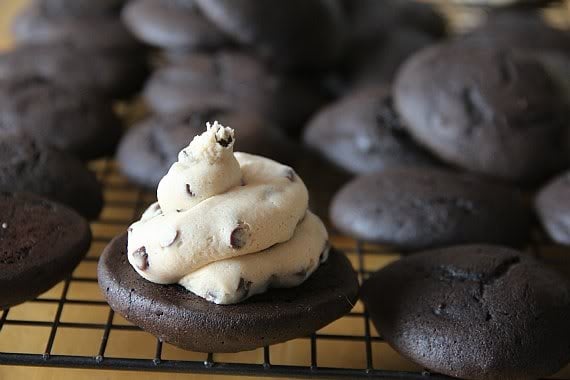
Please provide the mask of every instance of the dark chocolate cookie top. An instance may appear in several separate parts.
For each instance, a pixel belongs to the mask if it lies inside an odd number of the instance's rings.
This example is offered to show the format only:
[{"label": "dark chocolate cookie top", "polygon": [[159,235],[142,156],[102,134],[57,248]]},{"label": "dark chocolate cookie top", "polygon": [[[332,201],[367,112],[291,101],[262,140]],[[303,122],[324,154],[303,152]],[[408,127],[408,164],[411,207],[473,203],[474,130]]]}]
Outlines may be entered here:
[{"label": "dark chocolate cookie top", "polygon": [[68,154],[54,150],[48,147],[40,147],[31,137],[21,134],[0,134],[0,192],[29,192],[62,203],[76,210],[85,217],[89,219],[95,219],[99,214],[103,205],[103,199],[101,187],[94,174],[89,171],[78,159]]},{"label": "dark chocolate cookie top", "polygon": [[196,0],[196,2],[206,16],[215,24],[235,40],[253,48],[257,53],[276,66],[287,69],[324,67],[337,59],[342,51],[346,36],[346,27],[342,8],[336,0],[279,0],[270,2],[253,0]]},{"label": "dark chocolate cookie top", "polygon": [[182,49],[187,50],[210,49],[218,48],[228,43],[228,37],[203,15],[197,6],[194,0],[137,0],[129,3],[123,12],[123,19],[133,34],[141,40],[151,45],[168,49]]},{"label": "dark chocolate cookie top", "polygon": [[47,290],[68,275],[86,253],[91,239],[89,224],[75,212],[68,208],[36,196],[22,193],[0,193],[0,308],[5,308],[32,298]]},{"label": "dark chocolate cookie top", "polygon": [[440,170],[424,168],[400,168],[358,177],[343,187],[334,198],[331,208],[331,220],[336,227],[347,234],[363,240],[387,244],[406,250],[412,250],[456,244],[475,243],[494,243],[519,246],[528,240],[530,211],[517,192],[506,186],[487,182],[477,177]]},{"label": "dark chocolate cookie top", "polygon": [[233,352],[249,350],[306,336],[339,318],[351,310],[357,299],[358,287],[357,277],[347,258],[339,251],[331,250],[328,260],[324,263],[300,286],[283,289],[272,289],[265,293],[254,296],[241,303],[230,305],[217,305],[197,296],[178,285],[163,285],[151,283],[139,275],[127,261],[127,234],[124,233],[113,240],[102,254],[98,267],[99,284],[111,307],[133,323],[164,341],[189,350],[204,352]]},{"label": "dark chocolate cookie top", "polygon": [[30,44],[18,46],[13,50],[0,54],[0,81],[18,78],[41,77],[77,91],[96,91],[110,97],[118,97],[129,96],[140,89],[148,73],[149,69],[145,56],[132,51],[125,51],[118,49],[106,49],[79,47],[66,43],[55,42],[48,44]]},{"label": "dark chocolate cookie top", "polygon": [[428,48],[410,58],[399,71],[394,90],[395,105],[410,133],[415,139],[445,161],[466,169],[508,180],[529,181],[536,180],[557,170],[569,152],[564,151],[563,142],[568,125],[568,113],[563,91],[539,60],[494,46],[478,47],[472,44],[459,41]]},{"label": "dark chocolate cookie top", "polygon": [[395,262],[375,273],[362,285],[361,294],[376,327],[389,344],[407,358],[433,371],[460,378],[479,379],[533,379],[545,377],[556,372],[566,365],[570,359],[570,324],[570,287],[566,279],[529,256],[514,250],[497,246],[474,245],[453,247],[419,253]]},{"label": "dark chocolate cookie top", "polygon": [[144,96],[145,100],[154,111],[162,113],[194,111],[200,112],[211,109],[215,109],[256,112],[264,116],[281,127],[292,131],[299,130],[302,123],[323,103],[323,97],[318,89],[309,82],[278,74],[270,70],[259,60],[248,54],[224,51],[211,54],[191,54],[173,64],[161,68],[154,73],[145,87]]},{"label": "dark chocolate cookie top", "polygon": [[92,159],[112,152],[121,134],[121,123],[114,113],[110,102],[90,93],[73,90],[40,78],[30,77],[30,78],[0,81],[0,134],[8,132],[24,132],[28,134],[40,143],[70,153],[84,159]]},{"label": "dark chocolate cookie top", "polygon": [[429,166],[436,165],[436,160],[428,153],[412,141],[405,129],[400,118],[393,107],[391,95],[385,86],[373,86],[350,94],[344,98],[318,112],[306,127],[303,138],[305,143],[319,152],[331,162],[348,171],[355,174],[371,173],[385,169],[404,166]]}]

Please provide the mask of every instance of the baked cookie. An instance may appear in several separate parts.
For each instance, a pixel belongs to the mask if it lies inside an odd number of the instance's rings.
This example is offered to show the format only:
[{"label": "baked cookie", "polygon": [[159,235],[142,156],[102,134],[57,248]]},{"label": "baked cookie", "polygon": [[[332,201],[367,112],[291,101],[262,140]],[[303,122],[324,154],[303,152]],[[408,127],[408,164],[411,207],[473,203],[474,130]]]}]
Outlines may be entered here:
[{"label": "baked cookie", "polygon": [[212,54],[192,54],[174,64],[158,69],[151,77],[146,86],[143,95],[150,108],[158,113],[165,113],[208,110],[212,109],[225,110],[252,111],[260,114],[292,133],[298,131],[306,120],[324,101],[323,96],[318,89],[305,81],[277,75],[271,72],[258,60],[248,54],[227,52],[219,52]]},{"label": "baked cookie", "polygon": [[173,163],[177,160],[178,154],[194,137],[203,131],[205,123],[210,120],[217,120],[222,123],[232,125],[241,138],[236,144],[236,150],[266,156],[294,167],[299,147],[264,119],[254,114],[216,111],[207,112],[187,112],[172,114],[155,115],[130,128],[122,139],[117,152],[117,158],[123,173],[137,184],[154,189]]},{"label": "baked cookie", "polygon": [[459,41],[427,48],[410,58],[399,71],[394,88],[395,105],[410,133],[415,139],[445,161],[463,168],[507,180],[528,181],[536,180],[558,170],[567,155],[562,145],[568,124],[566,102],[563,91],[540,62],[531,56],[522,56],[495,46],[479,47]]},{"label": "baked cookie", "polygon": [[32,0],[33,5],[41,10],[43,14],[52,17],[59,17],[63,18],[74,17],[81,17],[97,15],[117,15],[127,0],[99,0],[95,1],[91,0]]},{"label": "baked cookie", "polygon": [[0,81],[17,78],[42,77],[74,90],[81,91],[96,91],[112,98],[118,98],[130,96],[139,91],[150,71],[144,54],[131,51],[124,51],[117,49],[103,49],[78,47],[65,43],[51,43],[49,44],[32,44],[22,45],[12,50],[0,54]]},{"label": "baked cookie", "polygon": [[410,29],[435,38],[443,38],[447,33],[447,20],[433,5],[423,2],[412,0],[384,0],[380,1],[374,0],[343,0],[343,6],[347,15],[350,33],[350,45],[365,45],[385,38],[385,36],[401,29]]},{"label": "baked cookie", "polygon": [[570,245],[570,171],[567,172],[557,177],[544,187],[538,194],[535,201],[535,209],[544,227],[551,238],[558,243],[566,245]]},{"label": "baked cookie", "polygon": [[291,167],[263,157],[232,151],[236,138],[234,130],[214,122],[179,153],[178,158],[161,180],[157,189],[157,199],[128,230],[117,238],[105,249],[99,262],[98,275],[100,285],[112,308],[136,324],[165,341],[187,349],[205,352],[235,352],[277,343],[307,335],[340,317],[352,308],[357,297],[358,281],[349,261],[340,252],[329,249],[327,230],[320,219],[308,210],[308,192],[302,180]]},{"label": "baked cookie", "polygon": [[129,3],[123,12],[123,18],[132,33],[143,42],[164,49],[198,50],[219,48],[228,42],[227,36],[202,15],[194,0],[136,0]]},{"label": "baked cookie", "polygon": [[[178,285],[158,285],[147,281],[139,275],[128,262],[126,249],[127,237],[124,233],[114,240],[105,250],[99,263],[98,274],[99,284],[112,308],[133,323],[164,341],[189,350],[205,352],[232,352],[249,350],[308,335],[344,315],[353,307],[350,303],[355,302],[358,286],[351,264],[343,254],[335,250],[330,251],[328,260],[300,286],[286,289],[272,289],[266,293],[254,296],[242,303],[231,305],[216,305],[190,292]],[[182,326],[187,333],[181,333]]]},{"label": "baked cookie", "polygon": [[68,276],[86,254],[91,241],[91,234],[89,224],[75,212],[57,203],[24,193],[0,193],[0,309],[5,309],[34,298],[49,289]]},{"label": "baked cookie", "polygon": [[96,219],[102,209],[103,203],[102,189],[94,174],[89,171],[77,158],[50,148],[38,146],[29,136],[18,134],[0,134],[0,192],[29,192],[66,205],[74,209],[88,219]]},{"label": "baked cookie", "polygon": [[352,93],[318,112],[307,125],[303,138],[305,143],[317,151],[329,161],[349,172],[355,174],[369,173],[391,168],[405,166],[436,166],[436,160],[428,153],[414,143],[408,135],[393,107],[392,100],[389,89],[383,86],[373,86]]},{"label": "baked cookie", "polygon": [[386,244],[405,250],[412,250],[456,244],[473,243],[494,243],[519,246],[528,240],[530,212],[518,193],[510,188],[484,181],[476,177],[427,168],[407,168],[395,169],[358,177],[341,189],[334,199],[331,208],[331,220],[336,227],[343,232],[358,239]]},{"label": "baked cookie", "polygon": [[381,84],[387,85],[392,83],[399,68],[404,61],[418,51],[436,42],[434,38],[427,34],[408,28],[400,28],[394,30],[376,43],[367,45],[359,50],[352,50],[350,55],[346,61],[346,75],[352,87],[364,87],[373,86]]},{"label": "baked cookie", "polygon": [[39,78],[31,78],[0,81],[0,135],[9,132],[22,132],[28,134],[40,143],[70,153],[84,159],[92,159],[112,152],[121,134],[121,124],[108,101],[87,92],[78,92]]},{"label": "baked cookie", "polygon": [[429,370],[459,378],[472,379],[534,379],[548,377],[561,369],[570,361],[570,327],[568,323],[570,316],[570,287],[566,279],[529,256],[514,250],[497,246],[474,245],[452,247],[424,252],[396,261],[371,276],[362,286],[361,295],[375,325],[382,336],[399,353]]},{"label": "baked cookie", "polygon": [[283,0],[267,2],[254,0],[196,0],[196,2],[206,16],[223,31],[240,43],[253,48],[261,56],[275,66],[286,69],[297,68],[321,68],[333,63],[340,56],[345,40],[346,27],[342,8],[338,2],[333,0]]},{"label": "baked cookie", "polygon": [[77,6],[70,5],[74,1],[56,1],[52,7],[52,0],[45,0],[33,4],[27,8],[16,17],[12,25],[13,36],[16,42],[24,44],[31,43],[41,43],[66,42],[73,45],[106,48],[115,48],[127,50],[141,48],[141,44],[132,36],[123,24],[112,3],[118,3],[113,1],[98,5],[87,5],[93,3],[100,3],[100,1],[80,1]]}]

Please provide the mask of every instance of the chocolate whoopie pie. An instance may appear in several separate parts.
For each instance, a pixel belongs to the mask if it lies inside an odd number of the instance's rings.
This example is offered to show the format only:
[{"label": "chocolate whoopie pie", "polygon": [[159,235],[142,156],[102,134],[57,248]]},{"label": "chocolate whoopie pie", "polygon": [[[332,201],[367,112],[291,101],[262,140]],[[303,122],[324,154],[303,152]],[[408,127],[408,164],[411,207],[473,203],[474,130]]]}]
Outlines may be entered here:
[{"label": "chocolate whoopie pie", "polygon": [[568,127],[567,103],[563,91],[539,60],[527,55],[522,56],[495,46],[479,47],[469,43],[459,41],[427,48],[411,57],[399,71],[394,88],[395,105],[410,133],[415,139],[443,160],[466,169],[508,180],[534,181],[560,169],[569,153],[563,149],[564,137]]},{"label": "chocolate whoopie pie", "polygon": [[15,18],[12,27],[14,39],[19,43],[48,43],[64,41],[77,46],[82,46],[127,49],[140,49],[141,45],[128,31],[121,21],[119,13],[123,1],[110,0],[106,1],[95,0],[65,1],[40,0],[33,3]]},{"label": "chocolate whoopie pie", "polygon": [[0,193],[0,308],[5,309],[34,298],[49,289],[70,274],[87,252],[91,241],[91,235],[89,224],[75,212],[57,203],[24,193]]},{"label": "chocolate whoopie pie", "polygon": [[94,175],[76,158],[48,147],[39,147],[31,137],[21,134],[0,134],[0,192],[29,192],[64,204],[74,209],[88,219],[96,219],[103,206],[103,199],[101,186]]},{"label": "chocolate whoopie pie", "polygon": [[159,69],[152,75],[145,88],[143,95],[145,100],[153,111],[160,113],[195,111],[201,112],[210,109],[252,111],[260,114],[275,122],[279,126],[292,132],[299,130],[303,123],[324,101],[322,93],[309,83],[294,78],[277,75],[269,71],[259,60],[248,54],[224,51],[211,54],[192,54],[174,64]]},{"label": "chocolate whoopie pie", "polygon": [[70,153],[84,159],[92,159],[112,152],[121,134],[121,122],[114,113],[110,102],[92,93],[76,91],[38,77],[0,81],[0,134],[8,132],[22,132],[28,134],[40,143]]},{"label": "chocolate whoopie pie", "polygon": [[566,245],[570,245],[570,171],[567,172],[555,178],[542,189],[538,194],[535,200],[535,209],[544,227],[551,238],[558,243]]},{"label": "chocolate whoopie pie", "polygon": [[233,305],[216,305],[190,292],[178,285],[159,285],[147,281],[134,270],[127,259],[127,234],[123,233],[112,241],[103,253],[99,262],[98,273],[99,284],[107,300],[112,308],[133,323],[164,341],[185,349],[202,352],[232,352],[243,351],[278,343],[308,335],[342,316],[351,310],[357,298],[358,284],[355,273],[347,257],[335,250],[331,250],[328,259],[300,286],[284,289],[273,289]]},{"label": "chocolate whoopie pie", "polygon": [[342,232],[362,240],[386,244],[405,250],[412,250],[456,244],[473,243],[494,243],[519,246],[529,238],[530,211],[517,192],[506,186],[487,182],[477,177],[440,170],[423,168],[399,168],[358,177],[343,187],[334,198],[330,212],[332,222]]},{"label": "chocolate whoopie pie", "polygon": [[390,168],[405,166],[436,166],[436,160],[425,150],[415,144],[408,135],[393,107],[391,95],[385,86],[373,86],[352,93],[318,112],[309,123],[304,132],[303,139],[306,144],[316,150],[329,161],[349,172],[355,174],[370,173]]},{"label": "chocolate whoopie pie", "polygon": [[207,120],[217,120],[222,123],[230,125],[239,133],[240,138],[236,145],[236,150],[265,156],[294,167],[297,158],[298,146],[264,119],[254,114],[242,112],[209,111],[211,112],[184,112],[173,114],[156,115],[143,121],[138,125],[130,128],[120,143],[117,154],[117,158],[122,171],[128,177],[135,182],[146,187],[155,188],[164,174],[177,159],[180,151],[197,135],[202,132]]},{"label": "chocolate whoopie pie", "polygon": [[96,91],[110,97],[123,97],[132,95],[141,88],[149,71],[148,64],[144,55],[133,51],[124,51],[117,49],[105,49],[78,47],[65,43],[51,43],[49,44],[32,44],[22,45],[10,51],[0,54],[0,81],[18,78],[41,77],[76,91]]},{"label": "chocolate whoopie pie", "polygon": [[218,48],[227,43],[228,39],[225,34],[204,17],[198,8],[194,0],[136,0],[129,3],[123,12],[123,19],[133,34],[141,40],[151,45],[161,48],[179,50],[193,50]]},{"label": "chocolate whoopie pie", "polygon": [[372,320],[384,339],[399,353],[429,370],[459,378],[478,379],[533,379],[546,377],[562,369],[570,360],[570,287],[566,279],[529,256],[514,250],[497,246],[472,245],[451,247],[419,253],[395,262],[375,273],[362,285],[361,294]]},{"label": "chocolate whoopie pie", "polygon": [[284,69],[299,68],[321,68],[335,62],[341,53],[345,40],[346,27],[343,12],[339,2],[331,0],[279,0],[270,2],[253,0],[195,0],[207,18],[235,40],[252,48],[273,65]]}]

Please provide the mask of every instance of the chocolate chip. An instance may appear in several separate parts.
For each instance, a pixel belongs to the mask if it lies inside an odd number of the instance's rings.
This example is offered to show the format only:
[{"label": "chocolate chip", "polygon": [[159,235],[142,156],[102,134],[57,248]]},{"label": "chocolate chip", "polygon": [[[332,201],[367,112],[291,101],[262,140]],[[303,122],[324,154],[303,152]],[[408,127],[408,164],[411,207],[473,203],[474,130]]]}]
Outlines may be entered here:
[{"label": "chocolate chip", "polygon": [[229,135],[227,139],[223,139],[223,138],[219,140],[216,138],[217,143],[218,143],[223,147],[228,147],[233,141],[232,137],[230,136]]},{"label": "chocolate chip", "polygon": [[139,270],[144,271],[149,267],[148,255],[144,246],[142,246],[136,250],[132,253],[132,257],[135,265]]},{"label": "chocolate chip", "polygon": [[249,235],[249,225],[242,223],[244,222],[239,222],[237,227],[231,232],[230,239],[230,246],[235,249],[239,249],[244,247],[247,243]]},{"label": "chocolate chip", "polygon": [[291,181],[292,182],[296,181],[295,180],[295,175],[296,177],[295,171],[291,168],[287,168],[285,172],[285,177]]},{"label": "chocolate chip", "polygon": [[243,293],[242,298],[246,298],[249,293],[249,292],[252,282],[244,279],[245,278],[241,277],[237,288],[236,291],[239,293]]},{"label": "chocolate chip", "polygon": [[186,184],[186,192],[192,197],[196,196],[195,195],[195,193],[193,193],[191,189],[189,184]]}]

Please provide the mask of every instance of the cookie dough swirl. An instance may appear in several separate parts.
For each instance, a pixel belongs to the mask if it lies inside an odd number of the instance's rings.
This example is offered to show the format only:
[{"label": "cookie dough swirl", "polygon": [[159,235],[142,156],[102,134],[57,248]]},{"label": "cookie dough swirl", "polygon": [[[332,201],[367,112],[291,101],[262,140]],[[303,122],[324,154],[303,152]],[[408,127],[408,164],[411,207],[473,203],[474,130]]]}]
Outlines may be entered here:
[{"label": "cookie dough swirl", "polygon": [[149,281],[160,284],[178,283],[197,295],[217,304],[237,303],[270,287],[294,287],[305,281],[327,257],[327,232],[320,219],[308,210],[308,192],[303,182],[291,168],[266,158],[233,151],[234,131],[215,122],[207,127],[207,131],[193,139],[189,146],[182,150],[166,176],[161,180],[157,192],[158,201],[149,207],[140,220],[129,227],[128,248],[128,260],[139,274]]}]

